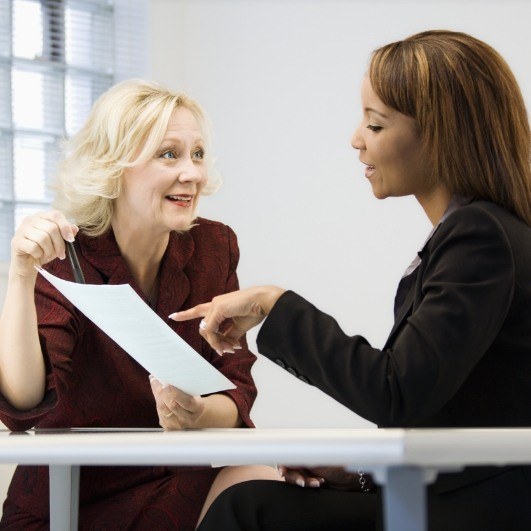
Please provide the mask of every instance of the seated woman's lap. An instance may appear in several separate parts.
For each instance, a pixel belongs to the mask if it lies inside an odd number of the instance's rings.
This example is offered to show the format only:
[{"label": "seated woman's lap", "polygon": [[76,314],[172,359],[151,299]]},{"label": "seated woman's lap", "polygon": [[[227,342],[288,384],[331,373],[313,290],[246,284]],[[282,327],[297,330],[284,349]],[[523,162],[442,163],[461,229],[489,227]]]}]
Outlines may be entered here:
[{"label": "seated woman's lap", "polygon": [[[349,528],[358,531],[383,529],[382,516],[381,489],[374,493],[346,492],[323,488],[313,489],[278,482],[257,480],[238,484],[227,489],[214,501],[197,531],[212,531],[220,529],[236,531],[342,531]],[[526,531],[531,529],[531,484],[520,466],[497,476],[444,493],[438,493],[432,488],[428,488],[428,526],[430,531],[501,531]]]},{"label": "seated woman's lap", "polygon": [[204,503],[198,521],[198,525],[202,520],[204,515],[209,509],[214,500],[227,489],[242,482],[248,483],[252,480],[256,480],[283,481],[276,467],[261,465],[246,465],[242,466],[228,466],[222,469],[217,475],[208,493]]},{"label": "seated woman's lap", "polygon": [[232,531],[343,531],[348,528],[364,531],[374,531],[382,528],[377,522],[380,505],[380,497],[378,493],[368,493],[337,491],[325,488],[311,489],[274,481],[253,480],[231,486],[219,495],[212,504],[197,531],[211,531],[228,528]]}]

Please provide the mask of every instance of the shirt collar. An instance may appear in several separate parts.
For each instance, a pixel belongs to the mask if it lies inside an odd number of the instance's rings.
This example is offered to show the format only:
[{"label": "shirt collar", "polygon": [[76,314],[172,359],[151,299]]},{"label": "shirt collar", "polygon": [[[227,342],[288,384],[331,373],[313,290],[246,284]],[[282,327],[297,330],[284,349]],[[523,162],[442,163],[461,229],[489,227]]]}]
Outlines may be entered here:
[{"label": "shirt collar", "polygon": [[419,265],[421,261],[421,256],[424,249],[442,223],[455,211],[465,205],[471,203],[472,198],[468,196],[453,195],[443,215],[439,221],[431,230],[423,244],[415,257],[404,273],[402,278],[411,274]]}]

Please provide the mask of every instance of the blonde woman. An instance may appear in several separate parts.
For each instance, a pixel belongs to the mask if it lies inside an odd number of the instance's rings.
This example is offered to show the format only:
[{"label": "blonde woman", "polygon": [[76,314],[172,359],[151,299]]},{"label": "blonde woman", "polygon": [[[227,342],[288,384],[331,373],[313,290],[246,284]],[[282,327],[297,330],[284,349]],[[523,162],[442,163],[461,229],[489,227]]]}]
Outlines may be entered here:
[{"label": "blonde woman", "polygon": [[[13,237],[8,289],[0,324],[0,418],[10,429],[88,427],[163,427],[169,429],[253,426],[249,415],[256,393],[250,372],[255,357],[244,344],[230,357],[220,357],[197,333],[197,323],[173,324],[173,329],[237,386],[234,390],[203,397],[189,395],[173,387],[164,388],[140,366],[39,275],[33,266],[40,265],[61,278],[72,280],[72,271],[65,257],[65,241],[74,241],[87,284],[130,284],[150,307],[164,319],[176,308],[186,309],[204,300],[238,288],[236,270],[239,254],[235,235],[229,226],[195,217],[200,196],[214,189],[218,184],[213,176],[206,118],[200,106],[190,98],[145,81],[131,80],[113,87],[97,101],[84,128],[68,142],[58,178],[56,210],[27,217]],[[278,478],[277,471],[264,466],[217,469],[205,467],[82,467],[80,489],[79,529],[194,529],[200,514],[220,490],[244,477]],[[43,529],[49,526],[48,471],[46,467],[17,467],[4,507],[0,529]]]}]

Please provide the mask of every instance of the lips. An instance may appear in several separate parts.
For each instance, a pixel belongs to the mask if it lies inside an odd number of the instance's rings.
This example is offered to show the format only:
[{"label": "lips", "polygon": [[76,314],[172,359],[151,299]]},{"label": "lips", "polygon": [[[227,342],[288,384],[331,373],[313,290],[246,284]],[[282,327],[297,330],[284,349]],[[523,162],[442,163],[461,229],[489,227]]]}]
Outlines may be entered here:
[{"label": "lips", "polygon": [[376,170],[375,166],[361,161],[361,162],[367,166],[365,169],[365,176],[368,178],[370,178],[375,171]]},{"label": "lips", "polygon": [[170,194],[172,195],[166,195],[165,198],[174,204],[178,206],[185,207],[191,205],[193,200],[194,196],[189,194],[174,194],[176,195]]}]

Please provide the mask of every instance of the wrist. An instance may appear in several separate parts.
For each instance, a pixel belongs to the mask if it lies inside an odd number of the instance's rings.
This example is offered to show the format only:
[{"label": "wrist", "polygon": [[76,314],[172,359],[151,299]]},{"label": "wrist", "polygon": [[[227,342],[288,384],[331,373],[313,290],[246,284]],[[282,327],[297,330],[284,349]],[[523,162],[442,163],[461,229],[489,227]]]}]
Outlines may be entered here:
[{"label": "wrist", "polygon": [[22,257],[18,256],[13,252],[11,258],[9,265],[8,274],[9,281],[30,282],[35,280],[38,274],[38,270],[34,267],[35,261],[26,257]]},{"label": "wrist", "polygon": [[280,297],[285,291],[284,289],[276,286],[267,286],[263,288],[264,290],[261,298],[260,307],[263,315],[269,315],[269,314]]},{"label": "wrist", "polygon": [[33,267],[33,271],[21,271],[15,267],[9,267],[8,276],[8,286],[19,289],[24,288],[33,290],[35,286],[38,273]]}]

